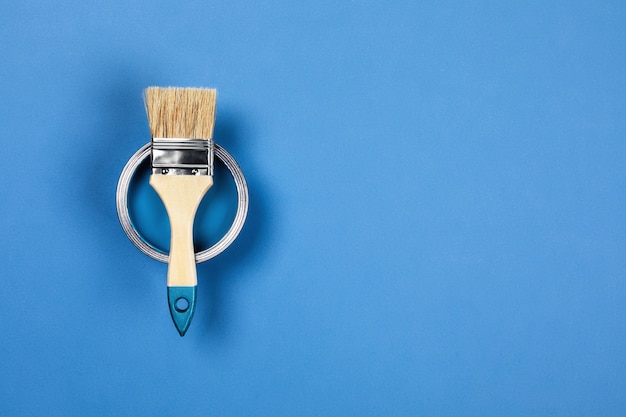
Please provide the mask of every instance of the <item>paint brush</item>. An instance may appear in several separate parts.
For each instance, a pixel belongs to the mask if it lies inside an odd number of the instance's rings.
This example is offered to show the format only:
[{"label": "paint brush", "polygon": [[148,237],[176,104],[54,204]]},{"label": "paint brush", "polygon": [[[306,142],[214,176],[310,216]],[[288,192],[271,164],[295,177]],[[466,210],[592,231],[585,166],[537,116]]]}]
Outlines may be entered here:
[{"label": "paint brush", "polygon": [[207,191],[213,185],[213,143],[212,139],[215,116],[216,90],[200,88],[150,87],[145,90],[145,103],[152,139],[151,172],[150,183],[162,200],[168,213],[171,229],[171,239],[168,265],[167,284],[169,309],[175,325],[180,335],[184,336],[191,322],[195,308],[197,291],[197,277],[193,236],[193,226],[195,214],[199,204]]}]

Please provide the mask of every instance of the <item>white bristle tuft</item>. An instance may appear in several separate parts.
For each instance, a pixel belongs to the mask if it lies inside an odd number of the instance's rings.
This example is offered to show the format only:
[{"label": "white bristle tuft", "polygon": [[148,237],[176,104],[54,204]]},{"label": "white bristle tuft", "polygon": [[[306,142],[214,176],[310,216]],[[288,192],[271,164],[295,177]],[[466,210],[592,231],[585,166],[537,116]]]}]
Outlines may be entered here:
[{"label": "white bristle tuft", "polygon": [[182,138],[211,139],[213,135],[216,101],[216,90],[202,88],[150,87],[145,90],[144,96],[147,114],[151,133],[153,138]]}]

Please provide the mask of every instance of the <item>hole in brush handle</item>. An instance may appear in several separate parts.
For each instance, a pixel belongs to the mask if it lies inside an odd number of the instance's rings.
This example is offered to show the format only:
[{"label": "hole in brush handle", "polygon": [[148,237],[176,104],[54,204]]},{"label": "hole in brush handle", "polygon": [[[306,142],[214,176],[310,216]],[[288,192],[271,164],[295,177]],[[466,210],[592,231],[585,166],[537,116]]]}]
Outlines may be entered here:
[{"label": "hole in brush handle", "polygon": [[181,287],[167,287],[169,308],[171,316],[177,330],[181,336],[184,336],[190,325],[195,311],[197,292],[197,286],[189,287],[183,286]]}]

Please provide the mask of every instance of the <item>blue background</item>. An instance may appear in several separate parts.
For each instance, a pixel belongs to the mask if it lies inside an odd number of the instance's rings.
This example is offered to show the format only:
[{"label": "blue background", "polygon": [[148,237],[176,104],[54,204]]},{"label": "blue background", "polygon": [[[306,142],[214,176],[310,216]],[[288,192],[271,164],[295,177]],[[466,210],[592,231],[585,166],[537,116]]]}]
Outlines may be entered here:
[{"label": "blue background", "polygon": [[[345,416],[623,416],[626,412],[626,173],[626,6],[620,1],[552,2],[269,1],[30,1],[3,2],[0,14],[0,127],[3,159],[0,186],[0,416],[97,416]],[[170,319],[165,296],[166,266],[141,254],[123,234],[115,210],[115,186],[126,160],[150,138],[140,94],[149,85],[213,86],[219,90],[216,138],[239,162],[250,183],[250,217],[238,241],[219,257],[200,266],[199,307],[188,335],[180,339]]]}]

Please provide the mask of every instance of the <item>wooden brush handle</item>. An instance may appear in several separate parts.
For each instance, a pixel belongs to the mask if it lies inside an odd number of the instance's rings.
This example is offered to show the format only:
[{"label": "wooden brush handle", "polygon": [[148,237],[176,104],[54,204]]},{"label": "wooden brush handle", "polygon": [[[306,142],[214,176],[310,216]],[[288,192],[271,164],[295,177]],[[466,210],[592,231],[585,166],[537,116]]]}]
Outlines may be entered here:
[{"label": "wooden brush handle", "polygon": [[167,287],[182,286],[197,286],[197,279],[194,247],[193,246],[193,224],[196,211],[201,200],[213,183],[212,177],[207,175],[151,175],[150,184],[156,191],[165,205],[169,218],[171,229],[171,239],[167,283]]}]

